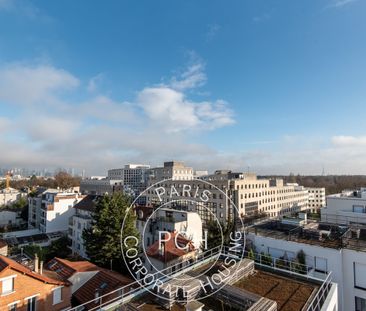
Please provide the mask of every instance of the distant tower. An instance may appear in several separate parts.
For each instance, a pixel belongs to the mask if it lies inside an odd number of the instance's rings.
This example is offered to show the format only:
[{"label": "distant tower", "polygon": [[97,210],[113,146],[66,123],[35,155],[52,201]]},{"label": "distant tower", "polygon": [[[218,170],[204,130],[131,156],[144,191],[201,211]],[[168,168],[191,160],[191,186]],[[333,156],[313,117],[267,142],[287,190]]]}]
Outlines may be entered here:
[{"label": "distant tower", "polygon": [[320,175],[325,176],[325,172],[324,165],[322,167],[322,174]]}]

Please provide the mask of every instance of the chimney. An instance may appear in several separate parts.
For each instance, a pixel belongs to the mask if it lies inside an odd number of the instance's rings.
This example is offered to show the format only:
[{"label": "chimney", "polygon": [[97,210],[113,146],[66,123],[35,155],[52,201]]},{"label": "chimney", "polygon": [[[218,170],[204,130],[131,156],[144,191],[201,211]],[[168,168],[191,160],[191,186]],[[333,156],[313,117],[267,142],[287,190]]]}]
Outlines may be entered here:
[{"label": "chimney", "polygon": [[159,255],[163,257],[165,257],[165,233],[163,236],[163,240],[160,241],[159,248]]},{"label": "chimney", "polygon": [[39,272],[42,276],[43,273],[43,261],[40,261]]},{"label": "chimney", "polygon": [[34,272],[38,273],[39,271],[39,261],[38,254],[35,254],[34,263]]}]

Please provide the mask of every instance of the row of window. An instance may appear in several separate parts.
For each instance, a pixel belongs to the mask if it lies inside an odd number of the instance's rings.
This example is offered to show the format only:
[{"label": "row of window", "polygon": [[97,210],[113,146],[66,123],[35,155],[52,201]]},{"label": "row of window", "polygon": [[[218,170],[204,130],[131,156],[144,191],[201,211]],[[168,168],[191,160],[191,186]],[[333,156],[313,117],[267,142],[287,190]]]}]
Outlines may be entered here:
[{"label": "row of window", "polygon": [[[15,291],[15,280],[17,276],[13,275],[0,279],[1,285],[1,296],[9,295],[14,293]],[[36,307],[37,297],[39,294],[30,297],[24,298],[27,304],[27,311],[36,311]],[[53,289],[53,305],[57,304],[61,302],[62,302],[62,285],[61,287],[57,287]],[[8,305],[10,311],[16,311],[19,301],[16,301]]]}]

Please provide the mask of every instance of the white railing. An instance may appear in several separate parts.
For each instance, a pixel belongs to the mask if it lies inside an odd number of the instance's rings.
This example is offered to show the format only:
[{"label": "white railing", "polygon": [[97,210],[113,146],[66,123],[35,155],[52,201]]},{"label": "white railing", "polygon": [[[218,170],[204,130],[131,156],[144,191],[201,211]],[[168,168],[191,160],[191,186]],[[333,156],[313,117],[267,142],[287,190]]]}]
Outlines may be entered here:
[{"label": "white railing", "polygon": [[[69,311],[80,311],[87,307],[88,310],[100,310],[104,307],[113,308],[125,304],[141,294],[145,293],[149,289],[153,288],[154,284],[147,286],[141,286],[143,279],[126,285],[82,304],[68,310]],[[149,275],[155,277],[163,282],[169,278],[178,276],[191,269],[213,260],[220,255],[222,250],[225,252],[227,251],[225,248],[221,249],[221,247],[216,247],[212,249],[199,254],[194,262],[190,262],[188,259]]]}]

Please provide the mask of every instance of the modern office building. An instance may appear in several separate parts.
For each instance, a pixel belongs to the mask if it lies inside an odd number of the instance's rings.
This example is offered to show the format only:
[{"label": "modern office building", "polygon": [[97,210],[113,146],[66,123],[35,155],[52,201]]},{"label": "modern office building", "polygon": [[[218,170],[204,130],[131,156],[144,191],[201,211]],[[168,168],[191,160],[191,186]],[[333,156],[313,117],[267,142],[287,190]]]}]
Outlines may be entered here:
[{"label": "modern office building", "polygon": [[[199,202],[200,206],[205,205],[199,212],[204,221],[212,220],[215,215],[219,221],[223,221],[235,218],[235,212],[237,217],[242,217],[253,216],[261,214],[270,217],[278,217],[308,210],[309,206],[309,191],[303,187],[293,184],[284,184],[283,179],[268,179],[258,178],[255,174],[249,173],[236,173],[229,171],[220,170],[215,172],[215,174],[203,176],[199,179],[193,178],[193,169],[187,168],[181,163],[174,165],[175,162],[166,162],[163,168],[159,168],[159,172],[154,174],[155,178],[151,179],[150,184],[154,184],[155,182],[170,177],[174,180],[166,180],[154,188],[147,190],[147,203],[154,205],[164,204],[171,201],[172,189],[177,191],[179,195],[175,199],[174,205],[187,208],[189,210],[194,210],[195,198],[187,198],[183,190],[183,184],[189,185],[188,187],[194,190],[198,188],[209,191],[209,200],[205,203]],[[156,187],[164,187],[165,190],[159,198],[156,193]],[[174,172],[179,172],[179,176],[174,176]],[[237,208],[237,211],[233,208],[233,202]],[[213,213],[207,213],[208,209]]]}]

